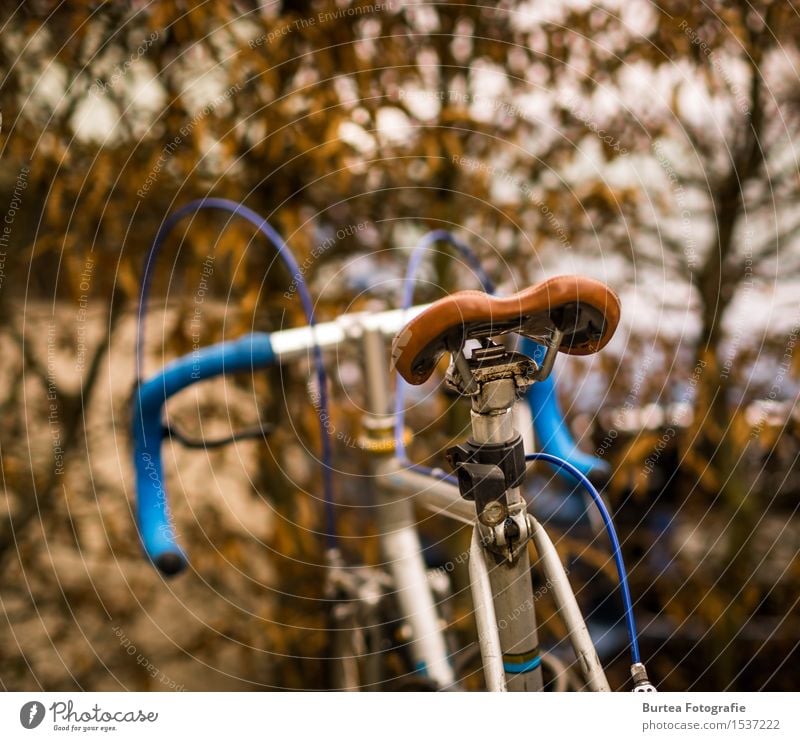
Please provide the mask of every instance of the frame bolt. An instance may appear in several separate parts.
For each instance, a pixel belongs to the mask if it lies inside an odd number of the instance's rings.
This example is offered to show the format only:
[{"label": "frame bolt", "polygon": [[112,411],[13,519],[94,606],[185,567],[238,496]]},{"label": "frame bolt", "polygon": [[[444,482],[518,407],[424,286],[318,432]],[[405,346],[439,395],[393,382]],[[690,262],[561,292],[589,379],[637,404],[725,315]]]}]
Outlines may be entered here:
[{"label": "frame bolt", "polygon": [[505,519],[507,511],[506,507],[500,501],[491,501],[486,504],[479,517],[480,521],[485,525],[492,527],[497,525]]}]

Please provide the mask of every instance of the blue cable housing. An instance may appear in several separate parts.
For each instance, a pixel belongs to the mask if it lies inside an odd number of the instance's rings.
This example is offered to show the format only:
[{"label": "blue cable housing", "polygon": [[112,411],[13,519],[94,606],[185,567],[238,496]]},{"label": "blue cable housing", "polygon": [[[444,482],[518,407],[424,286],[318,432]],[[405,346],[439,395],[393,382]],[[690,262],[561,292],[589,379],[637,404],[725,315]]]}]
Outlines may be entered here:
[{"label": "blue cable housing", "polygon": [[[611,543],[613,556],[620,584],[625,612],[625,620],[629,643],[632,664],[640,663],[640,652],[638,644],[638,635],[633,612],[633,605],[628,583],[627,573],[621,553],[621,547],[610,515],[599,493],[586,476],[575,466],[569,462],[547,453],[532,453],[525,456],[526,461],[540,460],[563,472],[567,476],[581,484],[591,496],[599,511]],[[458,483],[454,477],[428,467],[412,464],[409,468],[417,472],[448,483],[456,487]]]},{"label": "blue cable housing", "polygon": [[[412,306],[415,286],[415,277],[423,258],[429,249],[437,242],[445,242],[454,247],[477,275],[484,291],[494,294],[495,290],[494,283],[483,268],[476,254],[470,247],[446,230],[440,229],[426,233],[413,248],[407,267],[404,282],[401,309],[406,310]],[[395,446],[396,456],[403,461],[407,461],[405,445],[403,439],[405,415],[405,394],[408,384],[398,375],[396,380],[395,403]],[[426,473],[424,466],[418,466],[419,472]],[[433,469],[428,469],[428,474]]]},{"label": "blue cable housing", "polygon": [[[607,472],[611,469],[606,462],[580,450],[569,432],[557,399],[554,379],[551,375],[547,380],[532,385],[527,394],[537,441],[544,451],[526,455],[526,460],[541,460],[551,465],[564,477],[576,479],[589,493],[599,510],[610,539],[625,607],[625,617],[633,664],[640,661],[637,633],[625,566],[622,558],[621,549],[610,515],[598,492],[589,480],[587,474],[598,472]],[[484,290],[488,293],[495,293],[494,284],[482,268],[471,249],[445,230],[437,230],[426,234],[414,248],[407,268],[401,308],[405,310],[413,304],[414,278],[425,252],[437,241],[444,241],[453,245],[464,255],[478,275]],[[395,400],[395,443],[397,457],[408,463],[403,439],[405,408],[404,402],[407,383],[398,376]],[[526,337],[520,337],[520,351],[540,364],[546,351],[545,347]],[[419,464],[409,464],[412,470],[457,486],[457,480],[452,476]]]},{"label": "blue cable housing", "polygon": [[[162,224],[158,231],[145,260],[139,300],[135,357],[136,373],[139,388],[143,385],[142,373],[145,332],[145,316],[155,264],[166,239],[177,224],[184,218],[203,210],[220,210],[245,219],[260,231],[275,248],[297,287],[308,325],[313,328],[316,324],[313,302],[301,270],[291,250],[279,234],[264,218],[243,204],[220,198],[203,198],[191,202],[172,213]],[[332,443],[328,431],[329,407],[327,381],[321,350],[315,341],[313,348],[313,357],[319,391],[318,416],[322,448],[321,459],[325,513],[325,536],[327,549],[336,547],[336,533],[332,463]],[[134,419],[141,421],[133,427],[152,430],[161,425],[160,406],[157,418],[145,419],[141,405],[141,392],[137,388]],[[151,469],[147,471],[148,476],[157,479],[162,499],[166,500],[164,492],[162,474],[160,469],[154,473]],[[223,344],[216,347],[223,356],[228,356]],[[211,371],[208,377],[216,374]],[[162,406],[165,399],[162,393]]]},{"label": "blue cable housing", "polygon": [[405,461],[409,470],[428,476],[437,480],[442,481],[457,487],[458,485],[458,481],[456,477],[441,470]]},{"label": "blue cable housing", "polygon": [[137,487],[137,523],[144,550],[149,559],[164,573],[171,575],[183,570],[188,563],[186,555],[178,544],[165,489],[161,451],[165,430],[162,419],[164,406],[168,398],[194,383],[223,374],[247,371],[272,365],[275,359],[269,333],[252,333],[237,340],[218,343],[188,354],[168,364],[156,375],[136,387],[133,403],[133,420],[132,429]]},{"label": "blue cable housing", "polygon": [[547,453],[532,453],[525,456],[526,461],[541,460],[564,471],[580,483],[591,496],[600,513],[611,543],[613,556],[619,579],[625,611],[625,620],[629,638],[632,665],[640,662],[640,656],[636,626],[633,611],[633,605],[629,589],[627,573],[622,556],[620,544],[610,515],[599,493],[586,476],[574,465],[567,461]]}]

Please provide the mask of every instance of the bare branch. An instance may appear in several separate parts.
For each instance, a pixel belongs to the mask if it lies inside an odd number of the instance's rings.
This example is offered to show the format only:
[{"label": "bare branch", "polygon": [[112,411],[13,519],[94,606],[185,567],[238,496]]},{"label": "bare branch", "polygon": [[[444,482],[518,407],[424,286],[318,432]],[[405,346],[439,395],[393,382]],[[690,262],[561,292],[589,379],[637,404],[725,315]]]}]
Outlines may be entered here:
[{"label": "bare branch", "polygon": [[778,254],[781,250],[785,250],[796,238],[800,237],[800,220],[798,222],[782,231],[781,233],[775,234],[762,242],[759,246],[752,250],[752,260],[762,260],[772,254]]},{"label": "bare branch", "polygon": [[[103,339],[96,348],[80,391],[74,395],[66,395],[53,384],[48,384],[47,371],[30,350],[30,345],[15,327],[12,331],[23,351],[26,360],[43,380],[49,393],[55,395],[62,413],[62,425],[63,435],[61,444],[65,459],[78,442],[80,433],[84,428],[84,412],[89,403],[97,381],[102,360],[110,345],[112,334],[121,313],[115,310],[120,300],[116,291],[109,304],[108,313],[109,317],[108,330]],[[54,493],[59,476],[55,468],[51,468],[44,482],[39,484],[33,479],[34,495],[24,499],[20,507],[8,521],[0,531],[0,565],[10,552],[14,552],[21,533],[35,518],[52,509],[56,500]]]},{"label": "bare branch", "polygon": [[666,233],[663,227],[653,224],[643,224],[639,226],[639,230],[657,240],[661,246],[667,248],[664,254],[668,254],[676,258],[675,262],[677,267],[679,263],[676,256],[686,253],[687,244],[680,238]]}]

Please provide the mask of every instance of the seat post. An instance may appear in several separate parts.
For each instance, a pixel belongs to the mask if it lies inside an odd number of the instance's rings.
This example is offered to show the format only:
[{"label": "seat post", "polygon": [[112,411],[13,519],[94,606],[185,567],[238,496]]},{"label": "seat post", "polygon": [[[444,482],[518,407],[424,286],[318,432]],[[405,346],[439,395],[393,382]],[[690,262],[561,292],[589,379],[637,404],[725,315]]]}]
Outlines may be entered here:
[{"label": "seat post", "polygon": [[453,354],[454,361],[447,379],[450,386],[471,399],[472,437],[465,443],[448,450],[448,459],[457,474],[461,496],[475,502],[480,537],[488,567],[508,691],[537,691],[543,689],[534,601],[527,544],[529,537],[526,503],[520,489],[525,470],[524,449],[521,437],[514,428],[512,408],[517,398],[538,376],[539,368],[531,359],[497,345],[489,344],[473,353],[468,361],[460,351]]}]

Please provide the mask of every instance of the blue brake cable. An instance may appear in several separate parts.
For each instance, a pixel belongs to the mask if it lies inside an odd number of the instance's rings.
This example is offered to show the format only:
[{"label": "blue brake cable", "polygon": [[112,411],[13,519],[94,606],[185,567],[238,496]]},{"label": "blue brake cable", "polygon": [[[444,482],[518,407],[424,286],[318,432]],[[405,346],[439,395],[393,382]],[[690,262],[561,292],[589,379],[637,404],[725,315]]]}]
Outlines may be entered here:
[{"label": "blue brake cable", "polygon": [[321,436],[323,484],[325,515],[325,535],[327,547],[331,549],[335,547],[337,537],[336,533],[332,465],[332,446],[326,423],[329,418],[329,405],[327,387],[327,377],[320,348],[313,333],[316,321],[312,299],[298,264],[290,248],[275,229],[262,217],[244,204],[221,198],[203,198],[192,201],[171,214],[162,224],[158,231],[145,260],[137,317],[136,368],[137,382],[142,383],[142,367],[144,340],[144,323],[146,307],[149,296],[154,266],[164,243],[174,227],[186,216],[205,209],[225,211],[243,218],[258,229],[274,247],[296,284],[308,325],[312,328],[313,352],[317,381],[319,388],[319,405],[318,416]]},{"label": "blue brake cable", "polygon": [[637,631],[633,611],[633,606],[628,583],[628,577],[621,551],[621,547],[610,514],[597,490],[590,481],[578,468],[567,461],[551,454],[539,452],[527,454],[524,460],[529,461],[542,460],[572,475],[578,482],[591,496],[600,514],[609,537],[625,608],[625,619],[630,645],[632,664],[638,664],[640,660]]},{"label": "blue brake cable", "polygon": [[[495,285],[482,266],[475,252],[467,245],[450,232],[443,229],[438,229],[429,232],[422,237],[415,246],[409,259],[404,280],[401,309],[405,311],[411,307],[413,302],[416,274],[423,258],[429,249],[437,242],[446,242],[455,248],[467,262],[478,277],[484,291],[491,294],[495,293]],[[407,459],[404,441],[405,405],[405,394],[408,384],[398,375],[396,380],[395,403],[395,448],[397,458],[413,470],[454,484],[455,478],[439,470],[412,463]]]},{"label": "blue brake cable", "polygon": [[[610,540],[625,609],[625,619],[629,639],[632,664],[640,663],[638,639],[627,575],[618,538],[609,513],[599,493],[589,480],[577,467],[563,459],[548,453],[533,453],[525,455],[527,461],[542,460],[572,475],[589,493],[599,511]],[[483,269],[474,252],[466,245],[446,230],[435,230],[425,235],[414,248],[407,267],[401,309],[408,310],[413,302],[415,274],[425,253],[437,241],[448,242],[462,254],[479,277],[483,289],[488,293],[495,293],[494,284]],[[410,463],[407,458],[403,439],[405,411],[405,391],[408,384],[398,376],[395,398],[395,444],[397,457],[413,470],[439,480],[457,485],[456,479],[440,470]]]}]

